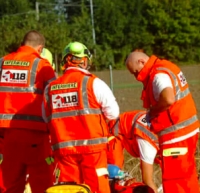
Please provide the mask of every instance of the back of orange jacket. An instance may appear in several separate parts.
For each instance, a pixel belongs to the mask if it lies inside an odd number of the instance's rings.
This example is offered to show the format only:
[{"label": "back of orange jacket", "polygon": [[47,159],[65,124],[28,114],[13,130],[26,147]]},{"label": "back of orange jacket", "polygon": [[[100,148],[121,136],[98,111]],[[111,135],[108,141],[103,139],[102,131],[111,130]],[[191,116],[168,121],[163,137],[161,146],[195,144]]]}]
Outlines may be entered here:
[{"label": "back of orange jacket", "polygon": [[93,90],[93,82],[96,77],[92,74],[83,72],[79,70],[73,69],[68,69],[62,77],[51,83],[45,92],[45,103],[46,116],[49,117],[49,128],[51,132],[51,136],[52,146],[53,150],[57,150],[66,153],[74,154],[79,153],[97,152],[103,149],[106,149],[107,145],[108,128],[105,120],[106,120],[101,110],[101,106],[97,102]]},{"label": "back of orange jacket", "polygon": [[[45,87],[51,80],[55,79],[55,76],[51,66],[50,65],[47,60],[41,59],[40,55],[32,48],[28,46],[21,46],[17,51],[10,54],[0,59],[0,67],[1,71],[0,82],[0,88],[1,92],[0,97],[1,102],[0,105],[0,127],[7,128],[19,128],[19,124],[21,128],[27,129],[32,129],[42,131],[47,131],[47,127],[43,120],[42,116],[41,107],[42,101],[43,91]],[[45,73],[42,72],[41,68],[45,69]]]}]

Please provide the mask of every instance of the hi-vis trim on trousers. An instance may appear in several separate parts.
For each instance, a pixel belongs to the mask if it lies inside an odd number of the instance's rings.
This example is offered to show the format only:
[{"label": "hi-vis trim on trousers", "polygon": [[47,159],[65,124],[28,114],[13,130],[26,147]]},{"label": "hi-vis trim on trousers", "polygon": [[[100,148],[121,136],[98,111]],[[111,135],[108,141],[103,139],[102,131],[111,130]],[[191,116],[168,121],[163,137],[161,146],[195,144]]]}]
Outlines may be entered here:
[{"label": "hi-vis trim on trousers", "polygon": [[107,174],[109,174],[107,168],[97,168],[96,170],[97,176],[109,175]]},{"label": "hi-vis trim on trousers", "polygon": [[63,142],[61,142],[52,146],[53,151],[59,149],[67,147],[79,146],[90,145],[94,145],[98,144],[107,143],[108,141],[107,137],[103,137],[101,138],[90,139],[84,140],[75,140]]},{"label": "hi-vis trim on trousers", "polygon": [[188,152],[188,148],[184,147],[180,148],[174,148],[164,149],[163,152],[163,156],[167,157],[168,156],[173,156],[184,155]]}]

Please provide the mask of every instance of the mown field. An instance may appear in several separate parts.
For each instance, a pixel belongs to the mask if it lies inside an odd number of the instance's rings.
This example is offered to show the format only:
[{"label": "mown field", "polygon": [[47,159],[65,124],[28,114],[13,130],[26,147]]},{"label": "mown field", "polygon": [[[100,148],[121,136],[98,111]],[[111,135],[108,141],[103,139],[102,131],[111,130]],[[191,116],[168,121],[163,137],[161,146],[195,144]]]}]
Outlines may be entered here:
[{"label": "mown field", "polygon": [[[140,99],[142,88],[142,84],[136,81],[133,75],[132,75],[126,70],[116,70],[112,71],[112,76],[109,70],[108,71],[92,72],[95,74],[113,88],[113,92],[119,104],[121,113],[127,111],[139,109],[143,109],[142,106],[142,102]],[[200,119],[200,65],[194,65],[190,66],[180,66],[190,86],[190,90],[193,95],[197,108],[198,112],[198,116]],[[125,154],[125,165],[124,169],[132,174],[137,180],[141,180],[140,170],[139,165],[139,160],[131,157],[126,151]],[[154,176],[156,183],[159,186],[161,182],[161,173],[159,167],[155,164],[155,169]],[[196,156],[197,166],[200,174],[200,144],[199,142]]]}]

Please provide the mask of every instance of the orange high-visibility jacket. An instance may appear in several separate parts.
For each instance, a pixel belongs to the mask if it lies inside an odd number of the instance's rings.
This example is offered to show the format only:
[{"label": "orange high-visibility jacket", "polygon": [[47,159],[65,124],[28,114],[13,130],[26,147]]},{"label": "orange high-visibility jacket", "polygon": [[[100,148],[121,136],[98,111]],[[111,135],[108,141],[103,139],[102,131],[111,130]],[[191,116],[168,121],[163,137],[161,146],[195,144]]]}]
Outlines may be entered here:
[{"label": "orange high-visibility jacket", "polygon": [[85,73],[77,69],[69,69],[65,71],[64,75],[55,81],[51,83],[47,89],[46,87],[44,103],[46,111],[46,115],[48,118],[49,123],[49,127],[51,134],[52,150],[60,150],[56,152],[78,153],[89,152],[93,152],[101,150],[106,148],[107,144],[108,129],[104,115],[102,113],[100,104],[97,103],[96,98],[93,91],[93,82],[96,77],[89,73]]},{"label": "orange high-visibility jacket", "polygon": [[184,136],[193,131],[199,127],[199,122],[197,117],[197,113],[194,101],[190,92],[187,81],[179,67],[172,63],[166,60],[159,60],[156,56],[152,56],[140,72],[137,78],[138,80],[143,82],[144,88],[142,95],[143,105],[147,109],[156,104],[153,93],[152,83],[154,78],[157,73],[163,73],[168,74],[171,79],[173,86],[175,97],[175,103],[166,110],[162,112],[156,117],[151,120],[152,129],[158,136],[160,141],[162,142],[170,140],[173,138]]},{"label": "orange high-visibility jacket", "polygon": [[46,60],[42,59],[39,54],[32,48],[28,46],[21,46],[17,51],[10,54],[0,59],[0,67],[1,71],[0,78],[0,128],[17,128],[32,129],[42,131],[47,131],[47,127],[42,117],[41,104],[42,106],[43,93],[45,86],[49,82],[53,79],[55,79],[55,76],[51,66]]},{"label": "orange high-visibility jacket", "polygon": [[114,135],[120,135],[124,137],[120,137],[125,148],[133,157],[138,157],[140,156],[138,144],[136,140],[136,136],[138,136],[147,141],[158,150],[159,149],[158,144],[158,139],[156,135],[152,132],[150,130],[148,126],[145,118],[146,116],[146,111],[139,110],[135,110],[133,111],[127,112],[120,114],[118,121],[113,128],[114,130]]}]

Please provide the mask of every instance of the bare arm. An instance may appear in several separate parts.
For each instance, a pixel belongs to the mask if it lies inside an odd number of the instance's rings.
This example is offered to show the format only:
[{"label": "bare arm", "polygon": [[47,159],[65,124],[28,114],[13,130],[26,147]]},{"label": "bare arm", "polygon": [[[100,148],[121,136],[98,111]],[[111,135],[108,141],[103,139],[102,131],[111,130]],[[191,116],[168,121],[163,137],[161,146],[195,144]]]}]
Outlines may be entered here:
[{"label": "bare arm", "polygon": [[164,88],[161,92],[159,96],[159,100],[158,101],[155,105],[150,108],[150,112],[149,113],[150,117],[154,117],[160,113],[161,112],[169,108],[175,101],[175,97],[174,93],[173,88],[169,87],[165,87],[167,88]]},{"label": "bare arm", "polygon": [[153,164],[150,164],[145,162],[141,160],[141,165],[142,177],[143,183],[144,183],[150,187],[154,190],[154,193],[158,193],[157,190],[157,188],[153,180]]}]

